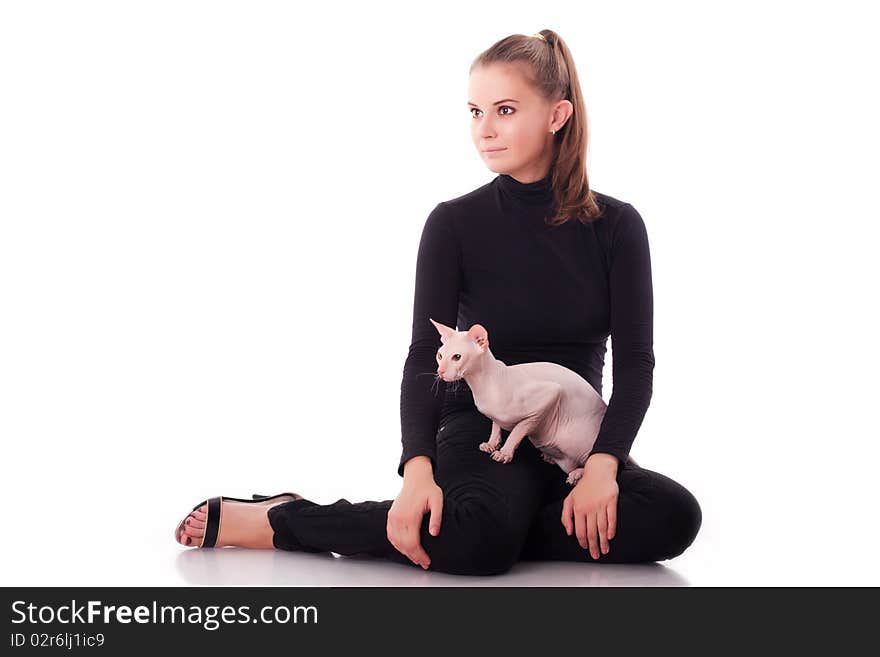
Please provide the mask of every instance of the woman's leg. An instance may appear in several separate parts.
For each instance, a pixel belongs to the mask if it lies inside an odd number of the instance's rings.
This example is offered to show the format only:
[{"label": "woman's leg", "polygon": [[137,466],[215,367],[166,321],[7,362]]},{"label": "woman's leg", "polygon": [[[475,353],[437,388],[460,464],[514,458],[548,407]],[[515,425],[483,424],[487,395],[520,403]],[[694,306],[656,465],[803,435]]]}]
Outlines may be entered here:
[{"label": "woman's leg", "polygon": [[[458,412],[442,421],[438,436],[436,481],[444,493],[441,529],[437,537],[428,532],[429,513],[424,516],[420,530],[421,544],[432,560],[429,569],[456,574],[488,575],[505,572],[517,561],[532,522],[544,499],[549,478],[540,454],[528,440],[523,442],[510,463],[503,465],[478,448],[491,434],[491,421],[474,409]],[[368,554],[416,566],[387,540],[387,514],[394,500],[352,503],[342,499],[332,504],[322,505],[306,500],[297,500],[277,505],[267,512],[274,533],[273,542],[276,548],[315,552],[330,551],[345,555]]]},{"label": "woman's leg", "polygon": [[626,462],[618,471],[617,480],[619,488],[616,535],[609,542],[609,552],[593,560],[588,549],[582,548],[575,533],[567,535],[561,520],[563,501],[573,488],[564,482],[565,474],[560,470],[549,490],[547,500],[535,518],[520,558],[524,560],[574,561],[604,563],[632,563],[661,561],[678,556],[694,541],[702,522],[701,507],[691,492],[667,476]]}]

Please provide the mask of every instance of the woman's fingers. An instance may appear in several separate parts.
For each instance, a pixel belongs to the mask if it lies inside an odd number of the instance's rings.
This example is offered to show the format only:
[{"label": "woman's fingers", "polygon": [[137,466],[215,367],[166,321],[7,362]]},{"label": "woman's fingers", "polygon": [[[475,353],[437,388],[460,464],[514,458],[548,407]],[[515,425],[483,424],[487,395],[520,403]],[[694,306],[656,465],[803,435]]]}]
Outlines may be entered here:
[{"label": "woman's fingers", "polygon": [[571,497],[569,496],[565,498],[563,503],[561,521],[565,528],[567,535],[571,536],[573,528],[572,525],[572,508]]},{"label": "woman's fingers", "polygon": [[607,509],[608,527],[608,540],[613,539],[616,533],[616,522],[617,500],[616,496],[608,505]]},{"label": "woman's fingers", "polygon": [[443,503],[444,503],[442,491],[438,488],[436,489],[436,493],[430,500],[430,509],[429,532],[432,536],[437,536],[441,530]]},{"label": "woman's fingers", "polygon": [[593,559],[599,559],[597,519],[597,512],[590,512],[587,517],[587,535],[589,543],[589,549]]},{"label": "woman's fingers", "polygon": [[575,512],[574,517],[577,538],[581,547],[586,549],[588,547],[587,528],[587,518],[584,514]]},{"label": "woman's fingers", "polygon": [[406,554],[413,562],[426,569],[430,566],[430,558],[421,546],[420,539],[420,523],[418,524],[411,524],[406,526],[403,531],[403,542],[406,547]]},{"label": "woman's fingers", "polygon": [[579,512],[575,509],[571,495],[563,501],[561,521],[565,528],[568,535],[572,535],[572,522],[574,526],[574,530],[581,547],[589,550],[592,559],[599,559],[601,554],[608,554],[610,550],[610,541],[616,530],[616,499],[593,512]]},{"label": "woman's fingers", "polygon": [[389,541],[396,550],[408,558],[415,564],[427,569],[430,564],[430,559],[421,546],[417,529],[414,543],[408,526],[402,527],[393,523],[389,523],[386,528],[386,531]]},{"label": "woman's fingers", "polygon": [[600,549],[602,554],[607,554],[609,550],[609,546],[607,538],[607,516],[605,507],[600,507],[597,513],[597,520]]}]

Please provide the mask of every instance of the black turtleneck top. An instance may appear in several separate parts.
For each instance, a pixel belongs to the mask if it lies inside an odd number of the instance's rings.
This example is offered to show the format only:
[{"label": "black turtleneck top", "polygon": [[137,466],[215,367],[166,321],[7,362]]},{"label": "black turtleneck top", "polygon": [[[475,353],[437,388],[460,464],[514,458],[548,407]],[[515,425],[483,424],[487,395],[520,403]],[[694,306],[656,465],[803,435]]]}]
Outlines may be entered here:
[{"label": "black turtleneck top", "polygon": [[538,361],[556,362],[579,373],[602,395],[602,376],[607,338],[611,335],[613,390],[593,451],[615,455],[623,465],[650,403],[654,365],[653,342],[653,291],[648,237],[643,219],[632,205],[593,191],[603,215],[589,225],[572,218],[562,226],[550,227],[543,220],[555,210],[550,177],[526,184],[502,173],[488,183],[463,196],[439,203],[426,218],[419,246],[415,279],[412,338],[403,371],[400,400],[402,454],[397,472],[402,477],[404,464],[415,455],[427,455],[436,471],[436,435],[440,424],[451,412],[475,406],[471,390],[463,379],[450,384],[426,373],[436,373],[440,335],[428,318],[463,331],[478,323],[486,327],[493,356],[509,365]]}]

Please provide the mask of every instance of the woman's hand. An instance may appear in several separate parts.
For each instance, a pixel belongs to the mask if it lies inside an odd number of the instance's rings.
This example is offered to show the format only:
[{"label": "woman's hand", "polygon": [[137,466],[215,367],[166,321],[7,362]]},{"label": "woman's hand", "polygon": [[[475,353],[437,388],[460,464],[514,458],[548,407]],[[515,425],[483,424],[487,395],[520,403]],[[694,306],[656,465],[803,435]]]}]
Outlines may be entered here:
[{"label": "woman's hand", "polygon": [[600,546],[602,554],[607,554],[610,549],[608,541],[612,539],[616,531],[616,519],[619,488],[616,479],[618,461],[616,456],[603,453],[597,453],[590,456],[586,463],[583,475],[564,501],[561,520],[569,537],[574,527],[580,546],[589,549],[593,559],[598,559]]},{"label": "woman's hand", "polygon": [[416,564],[426,569],[430,566],[430,558],[421,545],[420,538],[420,530],[424,514],[430,510],[429,532],[435,537],[439,534],[441,523],[443,503],[443,492],[434,480],[430,464],[425,471],[406,473],[401,491],[388,511],[386,530],[388,539],[395,548]]}]

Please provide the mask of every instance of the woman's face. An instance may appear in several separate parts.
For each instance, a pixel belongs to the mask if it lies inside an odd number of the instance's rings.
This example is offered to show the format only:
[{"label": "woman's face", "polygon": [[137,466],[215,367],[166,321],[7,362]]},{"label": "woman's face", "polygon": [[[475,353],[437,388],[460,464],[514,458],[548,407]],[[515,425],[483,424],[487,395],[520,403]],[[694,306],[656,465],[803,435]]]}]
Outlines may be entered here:
[{"label": "woman's face", "polygon": [[486,67],[476,67],[470,75],[468,108],[471,114],[471,136],[481,158],[491,171],[510,175],[520,182],[533,182],[547,175],[553,155],[554,136],[550,130],[558,130],[570,116],[573,107],[570,101],[564,99],[552,105],[539,95],[528,83],[517,65],[496,63]]}]

